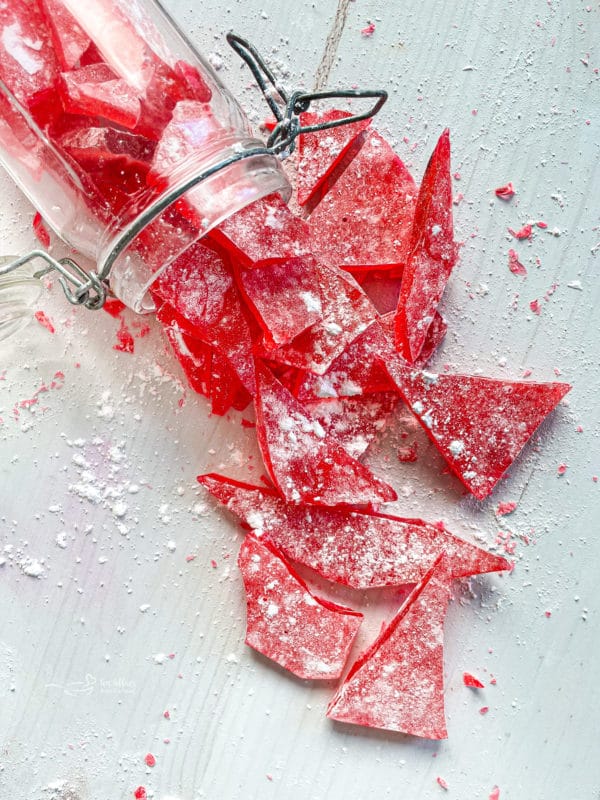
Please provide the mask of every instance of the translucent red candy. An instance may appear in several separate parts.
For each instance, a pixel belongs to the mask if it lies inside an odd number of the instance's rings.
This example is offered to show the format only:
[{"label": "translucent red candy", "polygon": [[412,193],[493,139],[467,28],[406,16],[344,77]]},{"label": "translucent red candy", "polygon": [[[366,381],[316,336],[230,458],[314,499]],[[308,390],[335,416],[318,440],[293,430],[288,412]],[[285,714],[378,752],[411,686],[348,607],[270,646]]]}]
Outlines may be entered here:
[{"label": "translucent red candy", "polygon": [[305,583],[294,571],[272,544],[250,535],[244,539],[238,558],[246,593],[247,617],[246,644],[266,656],[297,676],[307,680],[328,680],[339,678],[363,618],[362,614],[313,595]]},{"label": "translucent red candy", "polygon": [[400,159],[379,133],[371,131],[361,149],[330,190],[317,206],[309,218],[312,249],[316,256],[326,264],[351,270],[363,270],[393,268],[400,271],[406,260],[417,190],[412,177]]},{"label": "translucent red candy", "polygon": [[[304,134],[299,137],[298,144],[299,157],[298,161],[296,185],[298,204],[305,205],[325,183],[332,172],[343,159],[350,147],[356,142],[356,138],[369,126],[371,119],[343,125],[324,131]],[[333,109],[322,113],[305,112],[300,115],[300,125],[304,127],[347,118],[352,115],[345,111]]]},{"label": "translucent red candy", "polygon": [[319,270],[314,257],[306,256],[262,265],[260,269],[240,269],[236,271],[238,285],[247,304],[254,314],[264,333],[264,343],[267,348],[288,343],[304,331],[322,319],[322,305],[319,287]]},{"label": "translucent red candy", "polygon": [[469,673],[465,672],[463,675],[463,682],[465,686],[472,688],[484,688],[484,684],[476,677]]},{"label": "translucent red candy", "polygon": [[189,324],[178,315],[168,303],[163,303],[157,313],[157,317],[161,323],[174,352],[184,371],[191,387],[197,392],[206,396],[210,396],[211,382],[212,348],[203,342],[189,335]]},{"label": "translucent red candy", "polygon": [[82,57],[91,45],[91,39],[76,22],[61,0],[39,0],[40,8],[50,32],[54,51],[58,57],[62,70],[70,70],[78,65]]},{"label": "translucent red candy", "polygon": [[255,534],[269,540],[291,560],[312,568],[326,579],[358,589],[403,585],[419,581],[440,553],[445,554],[447,568],[454,578],[510,569],[507,559],[490,553],[455,536],[441,526],[418,520],[340,508],[309,507],[284,501],[274,490],[242,483],[216,474],[198,476],[198,481],[232,513],[237,516],[243,526],[252,529]]},{"label": "translucent red candy", "polygon": [[314,400],[305,404],[305,408],[311,416],[319,422],[325,431],[337,440],[351,457],[358,458],[365,452],[371,443],[385,428],[389,418],[399,401],[398,395],[393,392],[380,392],[376,394],[352,397],[343,397],[334,399]]},{"label": "translucent red candy", "polygon": [[487,497],[536,429],[572,387],[564,383],[544,383],[498,380],[476,376],[437,374],[416,371],[388,359],[386,368],[409,406],[453,472],[478,500]]},{"label": "translucent red candy", "polygon": [[284,497],[293,502],[305,502],[325,505],[381,503],[395,500],[398,496],[391,487],[373,475],[369,469],[348,455],[344,449],[304,408],[264,365],[257,363],[257,395],[256,399],[257,435],[264,462],[274,483]]},{"label": "translucent red candy", "polygon": [[457,248],[454,242],[452,208],[452,189],[450,169],[450,146],[449,131],[445,129],[439,140],[427,166],[418,195],[410,239],[409,257],[403,274],[396,320],[396,345],[402,356],[411,364],[419,357],[450,274],[457,260]]},{"label": "translucent red candy", "polygon": [[328,707],[327,716],[337,721],[394,731],[435,740],[447,738],[444,704],[443,643],[443,625],[450,596],[450,579],[446,572],[442,556],[413,590],[394,618],[390,621],[370,647],[355,662]]},{"label": "translucent red candy", "polygon": [[189,248],[165,270],[155,283],[153,289],[157,297],[168,303],[190,326],[192,334],[206,343],[226,357],[240,382],[252,396],[255,391],[255,375],[251,356],[252,348],[251,333],[242,308],[242,303],[231,273],[222,257],[215,251],[199,243]]},{"label": "translucent red candy", "polygon": [[211,231],[211,236],[230,252],[245,267],[259,266],[280,261],[285,261],[310,254],[308,230],[305,222],[290,211],[286,204],[278,194],[273,194],[246,207],[230,217],[215,229]]},{"label": "translucent red candy", "polygon": [[92,117],[99,117],[128,129],[135,128],[140,118],[141,105],[137,95],[124,80],[118,78],[106,64],[94,64],[82,68],[62,73],[59,82],[60,92],[64,108],[69,114],[80,114]]},{"label": "translucent red candy", "polygon": [[313,287],[320,292],[322,308],[322,319],[298,336],[292,342],[261,354],[269,359],[319,375],[324,374],[330,367],[332,363],[378,316],[369,299],[351,277],[341,271],[321,267],[318,286]]},{"label": "translucent red candy", "polygon": [[0,4],[0,78],[21,105],[30,110],[39,124],[44,124],[48,117],[57,112],[59,108],[54,97],[53,87],[59,72],[59,65],[52,46],[52,42],[42,14],[37,5],[26,0],[13,0]]}]

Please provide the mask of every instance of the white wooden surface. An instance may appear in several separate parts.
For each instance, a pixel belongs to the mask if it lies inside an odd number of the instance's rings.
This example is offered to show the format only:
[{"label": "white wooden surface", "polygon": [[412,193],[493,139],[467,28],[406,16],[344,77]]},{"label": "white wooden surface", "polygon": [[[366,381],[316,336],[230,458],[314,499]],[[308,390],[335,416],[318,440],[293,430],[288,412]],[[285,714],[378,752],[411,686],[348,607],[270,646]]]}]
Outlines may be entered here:
[{"label": "white wooden surface", "polygon": [[[446,124],[451,127],[456,188],[465,197],[456,208],[456,228],[466,246],[444,302],[451,330],[436,362],[457,370],[518,377],[529,367],[536,379],[562,378],[575,384],[569,401],[540,432],[491,500],[482,504],[465,499],[427,446],[418,465],[399,465],[393,434],[371,457],[401,491],[400,511],[445,520],[455,531],[493,545],[499,530],[514,532],[517,565],[512,576],[476,580],[457,592],[446,627],[448,742],[435,743],[331,724],[323,715],[332,687],[318,688],[292,679],[243,647],[244,607],[235,561],[239,537],[235,527],[195,487],[195,475],[210,468],[241,476],[260,472],[251,430],[241,429],[239,417],[211,419],[205,402],[183,391],[180,374],[156,330],[137,342],[134,357],[112,351],[116,322],[106,315],[72,311],[55,287],[42,302],[57,328],[53,336],[34,322],[18,340],[0,344],[0,797],[15,800],[116,800],[144,784],[150,797],[175,800],[265,798],[292,800],[442,797],[437,775],[448,781],[448,797],[486,800],[496,784],[503,800],[600,797],[598,540],[600,455],[598,387],[600,131],[600,6],[594,2],[479,2],[357,0],[347,4],[347,20],[330,77],[331,85],[382,85],[392,94],[378,124],[419,177],[438,134]],[[249,36],[284,72],[287,85],[311,87],[336,10],[335,1],[173,0],[166,3],[201,50],[222,55],[224,77],[258,119],[265,115],[247,76],[226,50],[222,35],[230,27]],[[4,176],[0,178],[0,250],[16,253],[31,245],[31,210]],[[517,248],[530,273],[525,281],[508,273],[506,226],[518,227],[529,219],[543,219],[561,235],[539,232]],[[369,612],[368,635],[396,603],[393,593],[375,597],[338,595]],[[13,411],[58,371],[65,373],[64,387],[39,394],[37,405]],[[494,199],[492,189],[511,179],[519,192],[509,205]],[[476,695],[462,686],[462,671],[473,671],[489,686]],[[493,509],[502,500],[519,500],[515,514],[498,522]],[[377,25],[372,39],[359,34],[370,20]],[[543,305],[540,317],[528,310],[535,297]],[[142,762],[147,751],[157,756],[153,770]],[[26,575],[39,561],[43,576]]]}]

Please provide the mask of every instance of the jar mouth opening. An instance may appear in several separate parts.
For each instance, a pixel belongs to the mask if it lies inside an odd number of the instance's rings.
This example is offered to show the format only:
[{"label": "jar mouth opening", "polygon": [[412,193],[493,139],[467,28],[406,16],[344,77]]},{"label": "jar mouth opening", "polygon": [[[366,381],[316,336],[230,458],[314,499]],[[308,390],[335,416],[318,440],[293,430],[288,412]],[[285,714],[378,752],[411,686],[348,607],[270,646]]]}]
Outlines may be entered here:
[{"label": "jar mouth opening", "polygon": [[[152,191],[137,197],[108,228],[100,243],[98,260],[98,277],[109,280],[111,289],[124,303],[139,313],[150,313],[156,309],[148,289],[164,270],[190,246],[227,218],[251,203],[273,193],[279,193],[287,201],[291,194],[291,187],[282,169],[280,160],[269,151],[261,140],[232,138],[224,148],[222,142],[208,155],[204,152],[186,160],[169,176],[169,185],[161,192]],[[144,209],[136,216],[131,211],[137,207]]]}]

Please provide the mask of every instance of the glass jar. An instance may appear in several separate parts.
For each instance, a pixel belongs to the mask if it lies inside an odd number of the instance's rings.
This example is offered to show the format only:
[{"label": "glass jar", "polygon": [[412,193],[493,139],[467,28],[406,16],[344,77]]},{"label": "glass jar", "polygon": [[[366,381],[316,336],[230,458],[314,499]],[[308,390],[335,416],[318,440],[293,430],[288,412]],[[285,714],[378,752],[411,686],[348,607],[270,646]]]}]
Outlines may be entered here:
[{"label": "glass jar", "polygon": [[[147,289],[166,266],[213,227],[248,204],[277,191],[287,200],[291,191],[277,158],[261,151],[265,145],[253,137],[242,109],[156,0],[6,0],[0,4],[0,161],[58,236],[76,250],[95,261],[100,276],[110,264],[110,289],[138,313],[154,309]],[[211,174],[211,168],[231,158],[237,160]]]}]

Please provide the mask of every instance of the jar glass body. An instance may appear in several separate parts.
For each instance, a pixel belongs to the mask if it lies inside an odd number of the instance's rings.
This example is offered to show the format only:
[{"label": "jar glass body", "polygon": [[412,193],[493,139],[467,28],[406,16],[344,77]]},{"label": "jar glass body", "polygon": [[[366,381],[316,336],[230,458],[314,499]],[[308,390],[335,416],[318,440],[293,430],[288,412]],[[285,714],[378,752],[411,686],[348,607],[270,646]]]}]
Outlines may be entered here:
[{"label": "jar glass body", "polygon": [[[118,254],[110,273],[110,286],[117,296],[136,311],[152,311],[152,302],[147,291],[154,279],[174,258],[221,221],[253,201],[277,191],[287,199],[290,189],[277,158],[262,153],[238,160],[181,194],[181,189],[220,162],[263,146],[254,138],[242,110],[209,65],[191,45],[156,0],[8,0],[0,5],[0,161],[54,231],[70,246],[96,262],[100,273],[126,231],[137,231],[128,245]],[[154,208],[164,208],[148,225],[138,224]]]}]

